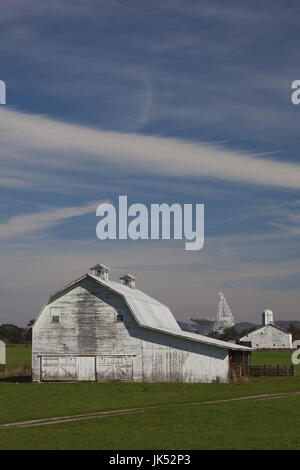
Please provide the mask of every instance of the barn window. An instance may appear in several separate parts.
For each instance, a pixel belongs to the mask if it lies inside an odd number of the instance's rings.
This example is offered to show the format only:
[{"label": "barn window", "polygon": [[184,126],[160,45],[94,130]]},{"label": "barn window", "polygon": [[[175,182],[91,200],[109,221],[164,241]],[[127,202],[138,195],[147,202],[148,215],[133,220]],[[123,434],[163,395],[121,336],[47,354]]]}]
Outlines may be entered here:
[{"label": "barn window", "polygon": [[60,307],[50,307],[50,322],[53,323],[60,323],[60,319],[61,309]]},{"label": "barn window", "polygon": [[123,319],[123,315],[119,315],[119,313],[116,317],[116,321],[119,322],[123,322],[124,320]]}]

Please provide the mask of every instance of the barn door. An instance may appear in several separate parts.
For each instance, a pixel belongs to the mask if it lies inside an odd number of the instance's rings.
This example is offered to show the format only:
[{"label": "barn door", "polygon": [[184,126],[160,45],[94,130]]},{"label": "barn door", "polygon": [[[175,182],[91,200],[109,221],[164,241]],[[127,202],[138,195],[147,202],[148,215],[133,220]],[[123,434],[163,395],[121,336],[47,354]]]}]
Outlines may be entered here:
[{"label": "barn door", "polygon": [[41,360],[41,380],[59,380],[59,358],[57,357],[42,357]]},{"label": "barn door", "polygon": [[98,356],[96,364],[97,374],[97,381],[131,381],[133,378],[133,364],[131,356]]},{"label": "barn door", "polygon": [[46,381],[69,381],[76,380],[76,357],[41,357],[41,380]]},{"label": "barn door", "polygon": [[95,357],[87,356],[72,356],[50,357],[45,356],[41,358],[41,381],[73,381],[77,380],[84,381],[95,381],[96,372],[95,369]]},{"label": "barn door", "polygon": [[76,380],[76,358],[71,356],[67,357],[60,357],[59,360],[59,379],[63,381],[67,381],[69,380],[71,381]]},{"label": "barn door", "polygon": [[115,357],[114,360],[114,380],[124,380],[124,381],[128,380],[132,380],[133,376],[132,357],[124,356],[122,357]]},{"label": "barn door", "polygon": [[76,364],[77,380],[86,381],[95,381],[95,357],[85,356],[87,357],[77,357],[76,360]]}]

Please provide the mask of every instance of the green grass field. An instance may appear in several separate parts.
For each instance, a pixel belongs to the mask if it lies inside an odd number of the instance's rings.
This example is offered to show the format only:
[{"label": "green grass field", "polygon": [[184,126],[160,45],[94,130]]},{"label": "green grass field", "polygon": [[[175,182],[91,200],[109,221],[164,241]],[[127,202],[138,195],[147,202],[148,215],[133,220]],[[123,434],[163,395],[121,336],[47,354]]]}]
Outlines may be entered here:
[{"label": "green grass field", "polygon": [[[247,401],[226,403],[211,405],[188,406],[189,403],[212,400],[219,400],[259,394],[300,391],[300,372],[298,366],[295,377],[265,377],[250,379],[247,383],[238,385],[216,384],[145,383],[47,383],[37,384],[27,383],[14,383],[16,379],[5,376],[0,377],[0,424],[18,421],[100,411],[158,405],[167,406],[162,410],[153,410],[140,414],[108,417],[97,419],[27,428],[0,429],[0,449],[261,449],[300,449],[299,429],[300,425],[300,396],[264,401]],[[253,354],[252,363],[261,364],[289,364],[291,353],[283,352],[257,352]],[[18,366],[27,361],[30,353],[29,349],[16,347],[7,349],[7,359],[12,371]],[[169,407],[176,404],[187,404],[187,406]]]},{"label": "green grass field", "polygon": [[10,345],[6,348],[7,354],[7,366],[9,370],[10,370],[23,367],[25,365],[31,365],[31,346],[21,345],[22,346],[16,345]]},{"label": "green grass field", "polygon": [[[254,351],[252,354],[252,364],[255,365],[260,365],[258,364],[267,365],[288,365],[292,364],[291,359],[291,352],[289,351],[282,351],[278,352],[270,351]],[[296,368],[300,375],[300,368],[299,364]]]}]

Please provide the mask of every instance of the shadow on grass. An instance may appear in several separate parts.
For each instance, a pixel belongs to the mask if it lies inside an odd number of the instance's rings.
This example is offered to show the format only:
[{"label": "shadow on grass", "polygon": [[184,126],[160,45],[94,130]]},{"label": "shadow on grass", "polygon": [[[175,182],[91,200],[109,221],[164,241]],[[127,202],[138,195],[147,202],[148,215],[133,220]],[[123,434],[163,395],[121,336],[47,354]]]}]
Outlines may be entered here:
[{"label": "shadow on grass", "polygon": [[0,383],[28,383],[32,382],[32,377],[30,376],[21,376],[23,375],[17,376],[7,376],[1,377],[0,375]]}]

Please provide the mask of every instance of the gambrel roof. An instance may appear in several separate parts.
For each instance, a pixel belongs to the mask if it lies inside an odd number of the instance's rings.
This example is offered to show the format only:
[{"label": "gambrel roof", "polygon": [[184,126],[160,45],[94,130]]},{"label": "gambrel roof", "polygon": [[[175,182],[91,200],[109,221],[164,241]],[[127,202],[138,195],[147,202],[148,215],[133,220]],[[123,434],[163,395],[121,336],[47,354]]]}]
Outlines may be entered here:
[{"label": "gambrel roof", "polygon": [[94,279],[99,283],[119,294],[125,299],[128,306],[140,326],[166,329],[170,328],[176,330],[181,330],[169,308],[138,289],[133,289],[126,285],[113,281],[100,278],[91,274],[86,275]]},{"label": "gambrel roof", "polygon": [[234,350],[252,351],[252,348],[247,347],[219,340],[198,334],[185,331],[181,329],[169,308],[165,305],[139,290],[110,280],[105,280],[92,274],[87,273],[61,289],[54,294],[50,296],[41,311],[39,315],[41,314],[46,305],[50,304],[55,298],[66,290],[77,284],[81,281],[89,278],[94,280],[101,285],[107,288],[122,297],[140,327],[167,334],[217,347]]}]

